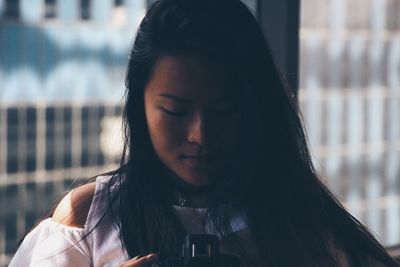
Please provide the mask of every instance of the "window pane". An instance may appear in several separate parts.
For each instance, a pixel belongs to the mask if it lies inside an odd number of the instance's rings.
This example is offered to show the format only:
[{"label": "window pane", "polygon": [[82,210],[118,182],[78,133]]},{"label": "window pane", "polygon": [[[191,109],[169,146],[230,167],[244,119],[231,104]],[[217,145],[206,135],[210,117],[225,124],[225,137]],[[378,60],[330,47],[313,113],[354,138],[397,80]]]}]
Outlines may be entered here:
[{"label": "window pane", "polygon": [[385,246],[400,244],[400,82],[399,72],[400,64],[399,11],[400,0],[383,1],[373,0],[340,0],[330,1],[302,0],[300,80],[301,88],[299,94],[299,99],[317,169],[328,185],[352,213],[374,231]]}]

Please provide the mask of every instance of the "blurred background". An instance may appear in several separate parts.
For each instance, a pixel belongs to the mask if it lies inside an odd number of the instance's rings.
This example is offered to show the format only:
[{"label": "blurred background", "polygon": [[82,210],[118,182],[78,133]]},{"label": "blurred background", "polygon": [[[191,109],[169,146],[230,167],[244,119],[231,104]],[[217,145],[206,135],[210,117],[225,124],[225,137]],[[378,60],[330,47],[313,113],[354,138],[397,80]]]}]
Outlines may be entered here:
[{"label": "blurred background", "polygon": [[[125,70],[136,29],[150,0],[0,0],[0,266],[6,266],[18,241],[57,197],[72,185],[117,166],[122,146],[121,117]],[[298,97],[315,163],[323,180],[352,213],[369,227],[387,248],[400,245],[400,0],[328,0],[278,1],[248,0],[245,2],[262,22],[272,46]],[[276,42],[282,32],[297,39],[286,38],[285,52]],[[278,21],[271,15],[279,10],[286,11],[286,21]],[[274,18],[266,24],[266,18]]]},{"label": "blurred background", "polygon": [[301,4],[300,49],[300,81],[299,100],[305,121],[309,141],[313,152],[314,162],[328,186],[353,214],[370,228],[386,246],[394,246],[400,244],[400,0],[304,0]]}]

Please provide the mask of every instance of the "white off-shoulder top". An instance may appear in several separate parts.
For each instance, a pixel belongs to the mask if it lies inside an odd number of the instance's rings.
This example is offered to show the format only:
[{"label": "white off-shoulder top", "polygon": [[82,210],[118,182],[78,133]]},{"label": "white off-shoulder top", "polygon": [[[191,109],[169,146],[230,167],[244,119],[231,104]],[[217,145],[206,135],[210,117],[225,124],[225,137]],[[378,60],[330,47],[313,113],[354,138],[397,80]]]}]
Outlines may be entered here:
[{"label": "white off-shoulder top", "polygon": [[[9,267],[61,267],[74,266],[85,267],[89,266],[98,267],[115,267],[129,260],[128,256],[122,245],[118,230],[110,218],[109,212],[99,225],[96,225],[106,209],[108,204],[105,187],[111,177],[107,176],[101,176],[96,179],[96,189],[84,228],[79,228],[62,225],[50,218],[44,220],[27,235],[12,259]],[[207,223],[203,223],[204,215],[206,209],[200,209],[185,207],[173,206],[186,231],[192,234],[213,234],[212,229]],[[244,247],[251,254],[254,248],[248,237],[247,227],[244,216],[238,216],[231,222],[233,231],[239,235]],[[221,251],[227,253],[222,246]]]}]

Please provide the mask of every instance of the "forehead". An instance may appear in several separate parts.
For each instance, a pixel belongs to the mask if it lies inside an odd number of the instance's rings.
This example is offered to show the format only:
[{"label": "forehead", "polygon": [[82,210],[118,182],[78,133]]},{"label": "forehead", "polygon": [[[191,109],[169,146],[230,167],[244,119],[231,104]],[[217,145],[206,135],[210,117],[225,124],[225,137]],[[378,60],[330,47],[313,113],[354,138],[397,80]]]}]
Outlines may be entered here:
[{"label": "forehead", "polygon": [[146,88],[146,93],[156,95],[165,93],[172,94],[192,100],[205,101],[211,100],[215,98],[232,96],[234,92],[232,77],[223,63],[217,60],[211,58],[205,57],[186,55],[180,56],[164,56],[158,59],[155,65],[151,76]]}]

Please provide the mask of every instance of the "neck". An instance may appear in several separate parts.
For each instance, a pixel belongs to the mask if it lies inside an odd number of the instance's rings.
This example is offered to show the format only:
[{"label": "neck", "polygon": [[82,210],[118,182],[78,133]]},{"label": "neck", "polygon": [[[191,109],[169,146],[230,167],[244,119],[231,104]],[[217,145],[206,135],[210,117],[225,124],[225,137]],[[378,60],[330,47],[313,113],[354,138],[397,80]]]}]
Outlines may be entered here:
[{"label": "neck", "polygon": [[208,185],[199,185],[201,186],[191,184],[178,177],[174,173],[169,172],[168,176],[169,180],[169,186],[172,192],[172,204],[176,205],[197,208],[206,208],[210,206],[215,196],[215,191],[216,185],[215,183]]}]

